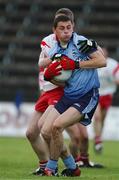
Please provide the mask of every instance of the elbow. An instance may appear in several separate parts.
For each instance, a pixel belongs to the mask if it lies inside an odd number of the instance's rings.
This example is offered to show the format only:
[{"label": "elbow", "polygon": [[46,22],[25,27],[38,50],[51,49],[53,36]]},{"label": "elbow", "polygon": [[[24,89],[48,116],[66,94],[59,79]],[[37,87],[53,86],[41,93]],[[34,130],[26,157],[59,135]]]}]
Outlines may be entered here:
[{"label": "elbow", "polygon": [[43,67],[43,63],[44,62],[40,61],[38,63],[39,68]]},{"label": "elbow", "polygon": [[104,58],[99,62],[101,62],[100,65],[100,67],[106,67],[107,65],[106,59]]},{"label": "elbow", "polygon": [[102,64],[102,67],[106,67],[107,65],[106,61],[105,63],[104,61]]},{"label": "elbow", "polygon": [[40,63],[38,62],[39,69],[41,67]]},{"label": "elbow", "polygon": [[42,64],[38,63],[39,68],[42,68],[43,67]]}]

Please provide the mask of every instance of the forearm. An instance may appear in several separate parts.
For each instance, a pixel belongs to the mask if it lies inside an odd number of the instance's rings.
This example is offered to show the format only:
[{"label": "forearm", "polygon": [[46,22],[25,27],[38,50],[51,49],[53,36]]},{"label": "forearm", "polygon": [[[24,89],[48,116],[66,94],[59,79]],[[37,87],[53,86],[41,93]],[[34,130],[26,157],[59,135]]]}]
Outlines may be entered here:
[{"label": "forearm", "polygon": [[99,51],[97,51],[91,55],[89,60],[84,61],[80,61],[79,64],[80,68],[87,68],[85,69],[92,68],[99,68],[107,66],[106,65],[106,60],[102,53]]},{"label": "forearm", "polygon": [[97,63],[97,59],[92,59],[85,61],[81,61],[79,65],[81,67],[79,68],[86,69],[95,68],[99,68],[106,67],[106,63],[104,62],[100,62],[100,58],[98,62]]},{"label": "forearm", "polygon": [[38,63],[39,67],[44,67],[44,68],[48,66],[52,61],[47,57],[43,58],[41,58]]}]

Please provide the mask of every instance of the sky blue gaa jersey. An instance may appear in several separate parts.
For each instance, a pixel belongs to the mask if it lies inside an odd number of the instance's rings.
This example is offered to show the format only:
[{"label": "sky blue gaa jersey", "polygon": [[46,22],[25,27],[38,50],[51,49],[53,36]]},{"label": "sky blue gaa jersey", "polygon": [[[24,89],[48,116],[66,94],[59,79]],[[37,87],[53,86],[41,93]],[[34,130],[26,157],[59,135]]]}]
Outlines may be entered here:
[{"label": "sky blue gaa jersey", "polygon": [[[72,75],[68,81],[67,80],[66,85],[64,89],[64,93],[66,97],[75,99],[79,98],[85,94],[93,88],[99,88],[100,85],[99,82],[97,71],[97,70],[93,68],[91,69],[78,69],[73,71]],[[87,58],[89,58],[87,54],[83,54],[78,51],[80,50],[78,50],[80,46],[79,47],[78,43],[80,40],[84,40],[87,39],[83,36],[78,35],[75,33],[73,33],[73,35],[69,42],[67,46],[67,48],[62,48],[59,43],[60,42],[55,43],[53,49],[52,47],[49,53],[50,58],[51,57],[55,54],[58,53],[63,54],[67,56],[73,60],[76,61],[84,61],[89,59]]]}]

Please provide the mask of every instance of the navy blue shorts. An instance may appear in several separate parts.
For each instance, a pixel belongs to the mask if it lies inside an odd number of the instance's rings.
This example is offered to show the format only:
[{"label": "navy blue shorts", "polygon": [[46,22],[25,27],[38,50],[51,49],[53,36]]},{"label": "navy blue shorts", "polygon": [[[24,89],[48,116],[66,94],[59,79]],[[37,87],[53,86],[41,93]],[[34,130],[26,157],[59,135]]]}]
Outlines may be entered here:
[{"label": "navy blue shorts", "polygon": [[91,123],[91,120],[92,118],[98,103],[99,98],[99,94],[98,89],[93,89],[91,90],[83,96],[78,99],[70,99],[68,98],[64,95],[55,106],[56,110],[61,114],[66,111],[69,107],[73,107],[77,109],[83,116],[83,117],[80,121],[80,123],[86,126],[87,125]]}]

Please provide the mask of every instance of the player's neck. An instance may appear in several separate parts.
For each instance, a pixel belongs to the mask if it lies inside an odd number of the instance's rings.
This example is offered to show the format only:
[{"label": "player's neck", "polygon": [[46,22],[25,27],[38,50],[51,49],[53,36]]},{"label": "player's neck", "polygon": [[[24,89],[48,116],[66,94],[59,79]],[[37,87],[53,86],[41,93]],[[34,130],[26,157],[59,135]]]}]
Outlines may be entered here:
[{"label": "player's neck", "polygon": [[67,43],[65,42],[60,42],[60,46],[65,49],[65,47],[66,49],[68,45],[68,41]]}]

